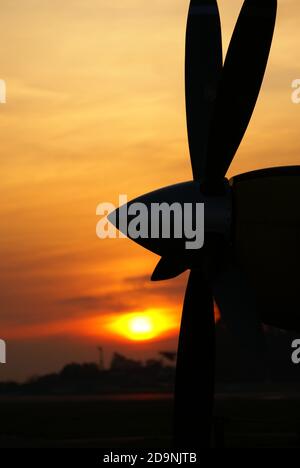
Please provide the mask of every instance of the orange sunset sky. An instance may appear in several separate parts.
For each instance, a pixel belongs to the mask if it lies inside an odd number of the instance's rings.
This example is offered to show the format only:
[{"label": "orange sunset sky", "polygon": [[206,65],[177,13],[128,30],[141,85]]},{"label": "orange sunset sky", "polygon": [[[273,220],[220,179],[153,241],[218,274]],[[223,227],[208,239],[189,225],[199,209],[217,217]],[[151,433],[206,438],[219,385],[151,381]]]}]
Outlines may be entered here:
[{"label": "orange sunset sky", "polygon": [[[96,206],[103,201],[118,202],[118,193],[125,193],[131,198],[159,187],[191,179],[185,123],[184,92],[184,40],[188,0],[2,0],[0,23],[0,76],[7,84],[7,103],[0,105],[1,176],[0,237],[0,337],[7,341],[7,365],[0,365],[0,380],[10,378],[22,379],[38,373],[57,370],[69,361],[97,360],[96,345],[103,344],[107,363],[113,349],[137,358],[153,356],[159,349],[175,349],[186,275],[165,283],[150,283],[149,278],[158,258],[128,240],[99,240],[96,236]],[[269,166],[300,164],[300,145],[299,132],[300,106],[291,102],[291,82],[300,76],[300,0],[279,0],[278,19],[268,68],[258,104],[245,138],[231,167],[229,175]],[[158,318],[160,325],[157,337],[144,341],[133,341],[119,334],[116,324],[127,314],[146,311]],[[243,0],[219,0],[225,50]]]}]

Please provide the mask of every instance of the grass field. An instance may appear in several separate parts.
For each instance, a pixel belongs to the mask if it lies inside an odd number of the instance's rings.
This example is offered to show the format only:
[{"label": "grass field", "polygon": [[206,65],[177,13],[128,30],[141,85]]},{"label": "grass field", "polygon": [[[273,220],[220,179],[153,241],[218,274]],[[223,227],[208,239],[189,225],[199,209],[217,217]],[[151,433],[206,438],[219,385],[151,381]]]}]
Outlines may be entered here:
[{"label": "grass field", "polygon": [[[13,397],[0,399],[0,448],[44,447],[87,448],[171,448],[172,408],[172,395],[149,395],[137,395],[102,397]],[[217,431],[219,448],[300,448],[300,401],[297,397],[285,398],[277,394],[269,397],[238,396],[219,396],[216,400]]]}]

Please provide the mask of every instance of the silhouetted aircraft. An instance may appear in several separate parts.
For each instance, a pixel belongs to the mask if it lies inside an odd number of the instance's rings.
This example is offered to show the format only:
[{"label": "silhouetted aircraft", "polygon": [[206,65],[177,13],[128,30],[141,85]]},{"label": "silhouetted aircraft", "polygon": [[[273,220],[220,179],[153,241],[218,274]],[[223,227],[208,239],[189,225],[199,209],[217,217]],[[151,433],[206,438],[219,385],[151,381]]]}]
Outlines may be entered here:
[{"label": "silhouetted aircraft", "polygon": [[[188,16],[186,38],[186,64],[185,69],[187,126],[193,181],[170,186],[139,197],[110,215],[109,219],[121,229],[122,212],[136,202],[141,202],[150,208],[153,203],[205,204],[205,240],[203,248],[196,250],[186,250],[187,237],[177,238],[174,232],[168,240],[162,236],[133,239],[138,243],[162,257],[151,278],[156,281],[172,278],[190,268],[190,273],[183,308],[178,354],[175,399],[175,445],[182,448],[209,447],[213,406],[215,338],[213,300],[217,303],[223,320],[239,345],[239,350],[257,363],[263,359],[264,343],[261,322],[287,329],[300,329],[300,317],[298,305],[298,278],[300,219],[300,166],[270,168],[239,175],[228,181],[225,176],[242,140],[253,112],[263,80],[273,36],[277,6],[277,0],[245,0],[232,37],[224,64],[222,58],[222,45],[219,13],[216,0],[191,0]],[[197,366],[200,374],[194,373]]]}]

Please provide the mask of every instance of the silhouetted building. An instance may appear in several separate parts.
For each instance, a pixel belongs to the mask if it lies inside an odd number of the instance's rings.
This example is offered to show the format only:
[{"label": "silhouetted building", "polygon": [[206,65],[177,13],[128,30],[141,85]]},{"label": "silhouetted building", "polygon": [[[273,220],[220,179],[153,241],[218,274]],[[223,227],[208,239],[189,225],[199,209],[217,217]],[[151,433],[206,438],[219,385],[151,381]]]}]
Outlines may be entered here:
[{"label": "silhouetted building", "polygon": [[117,353],[114,353],[111,363],[111,370],[129,370],[138,369],[142,368],[142,363],[143,362],[134,360],[127,358],[121,354]]},{"label": "silhouetted building", "polygon": [[159,354],[164,358],[171,362],[175,362],[176,361],[177,353],[176,351],[161,351]]}]

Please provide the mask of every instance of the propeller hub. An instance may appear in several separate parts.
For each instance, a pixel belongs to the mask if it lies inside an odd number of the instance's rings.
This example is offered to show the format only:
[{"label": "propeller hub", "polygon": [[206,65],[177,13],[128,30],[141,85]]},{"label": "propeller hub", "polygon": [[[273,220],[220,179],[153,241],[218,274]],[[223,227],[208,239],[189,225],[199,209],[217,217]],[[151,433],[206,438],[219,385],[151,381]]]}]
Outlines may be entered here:
[{"label": "propeller hub", "polygon": [[194,181],[177,184],[157,190],[139,197],[122,206],[117,210],[109,215],[108,219],[126,236],[154,253],[161,255],[178,255],[190,250],[189,254],[192,255],[202,249],[208,239],[219,237],[227,241],[230,241],[232,216],[232,201],[231,190],[227,179],[222,194],[209,195],[202,192],[200,182]]}]

